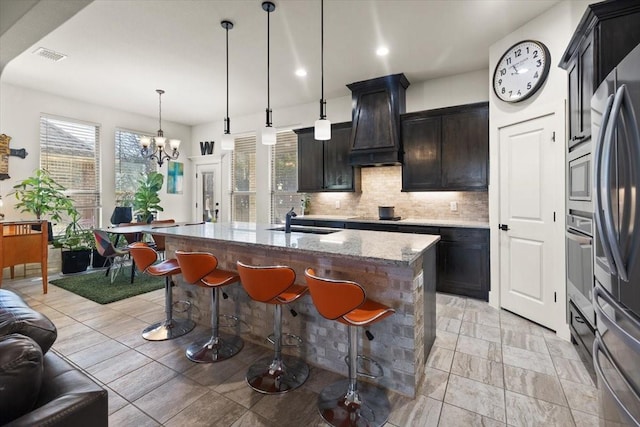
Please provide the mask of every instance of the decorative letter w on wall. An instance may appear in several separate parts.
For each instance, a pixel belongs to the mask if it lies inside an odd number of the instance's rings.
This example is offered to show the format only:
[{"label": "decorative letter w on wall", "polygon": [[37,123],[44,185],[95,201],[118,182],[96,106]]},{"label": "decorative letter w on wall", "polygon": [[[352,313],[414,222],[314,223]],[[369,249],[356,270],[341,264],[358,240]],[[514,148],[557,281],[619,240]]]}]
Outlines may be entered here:
[{"label": "decorative letter w on wall", "polygon": [[213,154],[214,145],[214,141],[200,141],[200,147],[202,156],[203,155],[207,155]]}]

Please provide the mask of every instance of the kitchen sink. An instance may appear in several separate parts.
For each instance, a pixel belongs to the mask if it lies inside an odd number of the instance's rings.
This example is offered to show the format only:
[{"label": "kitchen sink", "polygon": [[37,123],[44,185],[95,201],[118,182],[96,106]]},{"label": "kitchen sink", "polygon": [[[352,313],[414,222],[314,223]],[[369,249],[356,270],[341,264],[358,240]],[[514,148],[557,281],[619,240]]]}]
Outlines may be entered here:
[{"label": "kitchen sink", "polygon": [[[325,228],[309,227],[299,226],[291,226],[291,232],[307,233],[324,235],[334,233],[340,230],[329,229]],[[285,231],[285,226],[279,227],[271,228],[268,230],[277,231]]]}]

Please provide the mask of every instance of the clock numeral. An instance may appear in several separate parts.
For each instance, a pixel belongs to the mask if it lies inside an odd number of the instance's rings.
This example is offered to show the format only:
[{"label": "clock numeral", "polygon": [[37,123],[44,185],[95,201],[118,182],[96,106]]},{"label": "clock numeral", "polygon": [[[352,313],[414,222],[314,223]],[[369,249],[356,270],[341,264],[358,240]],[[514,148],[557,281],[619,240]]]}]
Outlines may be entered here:
[{"label": "clock numeral", "polygon": [[498,85],[502,85],[502,79],[499,79],[498,81]]},{"label": "clock numeral", "polygon": [[514,92],[510,91],[509,92],[509,97],[512,97],[512,93]]},{"label": "clock numeral", "polygon": [[506,74],[506,68],[504,68],[500,70],[500,75],[502,76]]},{"label": "clock numeral", "polygon": [[527,90],[530,90],[532,86],[531,82],[528,82],[527,85]]},{"label": "clock numeral", "polygon": [[520,90],[518,90],[517,95],[520,96],[522,95]]},{"label": "clock numeral", "polygon": [[542,62],[539,58],[536,63],[537,65],[537,67],[541,67],[542,66]]},{"label": "clock numeral", "polygon": [[535,50],[533,53],[533,57],[536,58],[538,57],[538,50]]},{"label": "clock numeral", "polygon": [[506,90],[505,87],[502,87],[501,92],[503,94],[505,94]]},{"label": "clock numeral", "polygon": [[512,64],[510,63],[512,62],[510,57],[506,58],[506,64],[508,65]]},{"label": "clock numeral", "polygon": [[516,49],[514,53],[515,55],[515,57],[517,57],[521,56],[522,52],[522,50],[520,49]]},{"label": "clock numeral", "polygon": [[533,77],[535,79],[537,79],[539,76],[538,72],[536,71]]},{"label": "clock numeral", "polygon": [[527,45],[526,50],[527,55],[530,51],[529,47]]}]

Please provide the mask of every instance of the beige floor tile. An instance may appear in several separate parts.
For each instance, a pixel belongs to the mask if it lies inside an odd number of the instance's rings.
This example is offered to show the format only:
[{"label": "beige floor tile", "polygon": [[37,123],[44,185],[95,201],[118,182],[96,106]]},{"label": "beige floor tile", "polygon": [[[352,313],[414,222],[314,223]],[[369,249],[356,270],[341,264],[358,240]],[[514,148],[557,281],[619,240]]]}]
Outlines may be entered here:
[{"label": "beige floor tile", "polygon": [[325,370],[321,368],[310,366],[309,376],[305,382],[302,387],[306,388],[316,393],[320,393],[324,388],[334,383],[345,379],[345,376],[340,374]]},{"label": "beige floor tile", "polygon": [[177,373],[169,368],[155,361],[153,361],[129,373],[124,375],[109,383],[109,387],[126,399],[131,402],[136,400],[145,394],[158,387],[177,375]]},{"label": "beige floor tile", "polygon": [[445,392],[448,381],[449,373],[440,370],[427,367],[425,370],[424,378],[422,382],[418,387],[418,393],[427,397],[442,401],[444,397]]},{"label": "beige floor tile", "polygon": [[160,424],[133,405],[129,404],[109,416],[108,424],[111,426],[126,426],[147,427],[160,426]]},{"label": "beige floor tile", "polygon": [[504,423],[468,410],[444,403],[441,412],[438,427],[469,427],[473,426],[492,427],[501,427],[506,425]]},{"label": "beige floor tile", "polygon": [[500,344],[477,338],[460,335],[457,340],[456,351],[491,360],[495,362],[502,362],[502,349]]},{"label": "beige floor tile", "polygon": [[107,384],[153,361],[149,358],[133,350],[129,350],[120,354],[119,354],[117,358],[111,358],[98,363],[88,368],[87,372],[94,376],[103,383]]},{"label": "beige floor tile", "polygon": [[112,390],[107,387],[108,393],[108,414],[110,415],[121,409],[129,404],[129,402],[121,396]]},{"label": "beige floor tile", "polygon": [[451,373],[460,376],[482,382],[494,386],[504,388],[503,373],[503,364],[478,357],[464,353],[456,352],[454,356],[451,368]]},{"label": "beige floor tile", "polygon": [[497,343],[501,343],[501,331],[499,327],[496,327],[463,321],[460,330],[460,334],[463,335],[486,340]]},{"label": "beige floor tile", "polygon": [[459,307],[446,305],[442,305],[437,308],[437,315],[446,317],[458,320],[462,320],[465,313],[464,309]]},{"label": "beige floor tile", "polygon": [[575,425],[569,408],[557,405],[509,391],[505,391],[507,419],[507,424],[517,427],[528,426],[546,426],[569,427]]},{"label": "beige floor tile", "polygon": [[503,345],[502,347],[503,359],[504,364],[534,371],[549,375],[555,375],[556,373],[555,369],[551,360],[551,357],[547,354],[538,353],[514,347]]},{"label": "beige floor tile", "polygon": [[468,298],[458,296],[438,293],[436,295],[436,304],[441,305],[453,306],[461,308],[465,308]]},{"label": "beige floor tile", "polygon": [[80,351],[109,340],[109,338],[98,332],[89,329],[88,331],[69,337],[62,339],[57,339],[53,346],[56,350],[65,355],[70,355],[76,352]]},{"label": "beige floor tile", "polygon": [[183,376],[190,378],[199,384],[207,387],[220,385],[237,372],[241,371],[245,373],[248,367],[245,363],[234,356],[234,357],[219,362],[211,363],[194,363],[192,367],[183,372]]},{"label": "beige floor tile", "polygon": [[558,377],[570,381],[583,384],[588,386],[595,387],[595,385],[592,379],[584,365],[580,360],[575,360],[558,357],[552,357]]},{"label": "beige floor tile", "polygon": [[436,339],[434,345],[439,347],[444,348],[451,350],[455,350],[457,341],[459,335],[456,333],[447,332],[442,330],[436,330]]},{"label": "beige floor tile", "polygon": [[488,417],[503,422],[505,421],[505,412],[504,389],[493,386],[451,374],[445,395],[444,402]]},{"label": "beige floor tile", "polygon": [[128,347],[114,340],[106,339],[105,340],[93,346],[69,355],[68,358],[82,368],[86,369],[96,364],[109,359],[123,353],[129,349]]},{"label": "beige floor tile", "polygon": [[560,380],[570,407],[572,409],[591,414],[591,415],[598,416],[599,401],[599,390],[594,387],[577,383],[562,379]]},{"label": "beige floor tile", "polygon": [[438,315],[436,319],[436,329],[458,334],[460,331],[461,324],[461,320],[455,319],[450,318]]},{"label": "beige floor tile", "polygon": [[572,414],[577,427],[600,427],[600,422],[598,416],[593,415],[582,412],[575,410],[571,410]]},{"label": "beige floor tile", "polygon": [[451,365],[453,359],[454,351],[434,346],[431,351],[427,359],[426,366],[432,368],[439,369],[439,370],[448,372],[450,371]]},{"label": "beige floor tile", "polygon": [[279,427],[285,425],[281,423],[273,423],[266,419],[250,411],[248,411],[240,418],[230,426],[232,427]]},{"label": "beige floor tile", "polygon": [[487,311],[471,309],[467,307],[465,310],[464,315],[462,321],[474,323],[500,328],[500,317],[498,311]]},{"label": "beige floor tile", "polygon": [[571,342],[560,339],[554,338],[545,338],[549,352],[552,356],[561,357],[568,359],[577,360],[581,360],[575,346]]},{"label": "beige floor tile", "polygon": [[283,395],[266,395],[261,399],[251,408],[251,412],[255,413],[277,425],[302,426],[311,425],[317,425],[321,420],[316,404],[318,395],[304,388],[299,388]]},{"label": "beige floor tile", "polygon": [[505,388],[508,390],[567,407],[567,402],[561,385],[558,379],[555,375],[548,375],[534,371],[507,365],[504,365],[504,372]]},{"label": "beige floor tile", "polygon": [[181,427],[185,426],[194,427],[228,426],[239,420],[248,410],[244,407],[212,391],[210,391],[185,408],[163,425],[169,427]]},{"label": "beige floor tile", "polygon": [[402,426],[406,426],[437,427],[441,409],[442,403],[443,402],[423,396],[419,396],[415,399],[405,398],[395,394],[391,402],[392,411],[389,418],[389,422],[395,425]]},{"label": "beige floor tile", "polygon": [[246,370],[240,370],[224,381],[224,383],[211,387],[215,391],[226,398],[239,404],[248,409],[252,408],[255,404],[261,400],[265,395],[254,390],[249,386],[246,380]]},{"label": "beige floor tile", "polygon": [[549,354],[546,341],[542,336],[520,333],[510,330],[502,330],[502,344],[539,353]]},{"label": "beige floor tile", "polygon": [[148,393],[133,403],[143,411],[161,423],[166,422],[201,397],[209,392],[207,388],[199,385],[192,380],[179,375]]}]

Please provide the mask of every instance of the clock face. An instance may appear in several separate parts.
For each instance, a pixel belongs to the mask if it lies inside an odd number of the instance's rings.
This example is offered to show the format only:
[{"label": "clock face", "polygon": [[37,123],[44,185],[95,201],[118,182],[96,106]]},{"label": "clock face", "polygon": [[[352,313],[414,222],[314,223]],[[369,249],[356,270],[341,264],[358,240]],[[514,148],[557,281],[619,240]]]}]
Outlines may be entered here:
[{"label": "clock face", "polygon": [[527,40],[518,43],[507,50],[501,58],[496,67],[493,78],[493,86],[495,94],[503,101],[512,103],[523,101],[535,93],[541,86],[548,75],[550,64],[550,53],[544,44],[537,41]]}]

